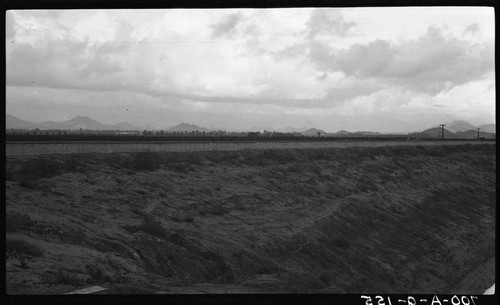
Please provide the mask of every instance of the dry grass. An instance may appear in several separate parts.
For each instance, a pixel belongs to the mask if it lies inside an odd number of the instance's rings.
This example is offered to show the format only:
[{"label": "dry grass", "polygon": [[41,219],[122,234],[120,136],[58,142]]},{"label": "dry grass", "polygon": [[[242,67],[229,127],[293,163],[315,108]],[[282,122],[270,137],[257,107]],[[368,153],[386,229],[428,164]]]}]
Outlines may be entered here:
[{"label": "dry grass", "polygon": [[[186,287],[198,283],[211,283],[226,288],[230,285],[261,291],[359,293],[365,288],[381,292],[444,293],[494,251],[496,160],[495,145],[463,145],[436,147],[402,147],[222,152],[120,154],[10,159],[6,161],[6,216],[7,240],[11,240],[7,264],[7,281],[16,291],[36,293],[31,287],[39,287],[40,275],[50,271],[42,280],[57,285],[80,285],[92,283],[124,283],[113,288],[121,294],[134,282],[145,293],[164,287]],[[28,269],[16,269],[18,253],[37,253],[42,250],[43,256],[33,256]],[[16,244],[20,233],[44,242]],[[21,282],[29,277],[31,286]],[[67,270],[67,266],[75,266],[76,270]]]},{"label": "dry grass", "polygon": [[19,258],[23,256],[28,256],[39,257],[43,256],[43,250],[35,244],[26,241],[21,239],[10,239],[10,238],[6,240],[5,249],[6,247],[6,258]]}]

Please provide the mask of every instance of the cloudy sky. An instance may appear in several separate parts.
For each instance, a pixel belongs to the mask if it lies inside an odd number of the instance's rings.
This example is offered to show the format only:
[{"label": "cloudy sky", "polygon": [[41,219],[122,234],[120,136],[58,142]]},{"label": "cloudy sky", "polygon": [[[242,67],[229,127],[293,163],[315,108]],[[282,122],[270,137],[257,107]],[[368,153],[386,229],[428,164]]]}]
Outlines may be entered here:
[{"label": "cloudy sky", "polygon": [[35,122],[68,120],[78,115],[84,115],[105,123],[129,122],[133,124],[164,128],[183,122],[211,128],[242,129],[258,126],[271,128],[294,127],[315,127],[330,131],[346,130],[399,131],[417,130],[448,121],[461,119],[478,124],[495,123],[494,9],[485,7],[413,8],[327,8],[158,10],[13,10],[6,13],[6,112],[22,119]]}]

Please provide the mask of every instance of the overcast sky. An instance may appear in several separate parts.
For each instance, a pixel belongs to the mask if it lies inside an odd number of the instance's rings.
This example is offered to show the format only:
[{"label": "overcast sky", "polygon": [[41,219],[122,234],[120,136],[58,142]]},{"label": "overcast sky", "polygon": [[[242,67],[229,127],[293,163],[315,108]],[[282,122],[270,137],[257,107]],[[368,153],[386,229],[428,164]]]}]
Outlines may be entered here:
[{"label": "overcast sky", "polygon": [[128,10],[86,10],[8,11],[6,15],[6,112],[22,119],[35,122],[67,120],[81,114],[105,123],[129,122],[133,124],[165,127],[184,122],[211,128],[242,129],[258,126],[273,128],[288,127],[314,127],[334,132],[340,130],[404,131],[417,130],[452,120],[461,119],[477,124],[495,123],[494,10],[486,7],[413,8],[272,9]]}]

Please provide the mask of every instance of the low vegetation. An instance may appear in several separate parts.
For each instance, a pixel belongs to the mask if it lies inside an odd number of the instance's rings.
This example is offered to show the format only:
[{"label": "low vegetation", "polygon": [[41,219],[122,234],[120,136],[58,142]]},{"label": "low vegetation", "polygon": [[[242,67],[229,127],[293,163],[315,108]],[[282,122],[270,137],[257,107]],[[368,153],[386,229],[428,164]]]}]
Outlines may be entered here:
[{"label": "low vegetation", "polygon": [[43,256],[43,251],[40,247],[35,244],[26,241],[22,239],[10,239],[10,238],[6,240],[5,249],[6,247],[6,258],[19,258],[23,256],[28,256],[39,257]]},{"label": "low vegetation", "polygon": [[[160,291],[175,293],[195,293],[201,284],[210,284],[214,292],[237,292],[358,293],[376,291],[382,293],[446,293],[454,289],[465,276],[494,256],[495,245],[496,165],[496,145],[475,145],[327,149],[170,153],[134,153],[50,156],[27,158],[7,157],[6,162],[6,264],[7,292],[17,294],[47,294],[97,284],[117,293],[150,293]],[[472,292],[479,293],[490,286],[494,273],[484,273],[482,281]]]}]

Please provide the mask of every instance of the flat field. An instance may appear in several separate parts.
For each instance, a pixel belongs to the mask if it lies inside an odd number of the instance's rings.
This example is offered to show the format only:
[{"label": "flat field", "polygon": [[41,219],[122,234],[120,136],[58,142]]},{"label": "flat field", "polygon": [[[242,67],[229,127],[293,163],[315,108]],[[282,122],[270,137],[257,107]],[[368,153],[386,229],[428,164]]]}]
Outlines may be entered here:
[{"label": "flat field", "polygon": [[23,157],[6,157],[6,280],[8,294],[59,294],[94,285],[105,287],[112,293],[471,293],[481,293],[494,283],[496,183],[496,145],[466,145],[326,149],[250,150],[224,152],[88,154]]}]

